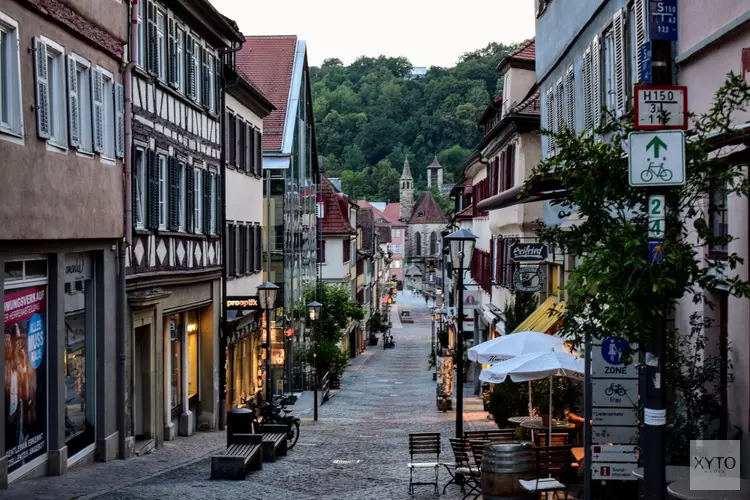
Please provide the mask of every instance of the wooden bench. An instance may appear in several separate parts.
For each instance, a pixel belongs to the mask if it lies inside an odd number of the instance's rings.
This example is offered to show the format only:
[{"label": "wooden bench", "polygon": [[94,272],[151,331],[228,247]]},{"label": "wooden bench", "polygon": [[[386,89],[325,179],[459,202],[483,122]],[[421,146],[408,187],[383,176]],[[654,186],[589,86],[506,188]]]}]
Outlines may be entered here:
[{"label": "wooden bench", "polygon": [[265,424],[263,427],[262,441],[263,453],[263,461],[271,462],[275,461],[278,457],[287,455],[287,426],[282,424]]},{"label": "wooden bench", "polygon": [[213,456],[211,460],[211,479],[232,479],[239,480],[244,479],[248,470],[258,470],[262,468],[263,455],[262,446],[262,436],[255,434],[238,434],[232,435],[232,443],[219,455]]}]

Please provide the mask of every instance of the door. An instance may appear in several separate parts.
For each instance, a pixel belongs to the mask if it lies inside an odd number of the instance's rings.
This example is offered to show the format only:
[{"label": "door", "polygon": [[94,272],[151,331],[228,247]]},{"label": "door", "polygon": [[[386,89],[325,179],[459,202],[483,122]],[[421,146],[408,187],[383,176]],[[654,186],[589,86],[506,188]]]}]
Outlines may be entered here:
[{"label": "door", "polygon": [[351,358],[357,357],[356,356],[356,339],[355,330],[353,329],[349,334],[349,353]]},{"label": "door", "polygon": [[150,373],[150,357],[151,351],[150,347],[151,329],[151,324],[135,328],[134,337],[134,367],[133,390],[134,433],[136,439],[151,438],[152,436],[149,414],[151,403],[150,384],[151,386]]}]

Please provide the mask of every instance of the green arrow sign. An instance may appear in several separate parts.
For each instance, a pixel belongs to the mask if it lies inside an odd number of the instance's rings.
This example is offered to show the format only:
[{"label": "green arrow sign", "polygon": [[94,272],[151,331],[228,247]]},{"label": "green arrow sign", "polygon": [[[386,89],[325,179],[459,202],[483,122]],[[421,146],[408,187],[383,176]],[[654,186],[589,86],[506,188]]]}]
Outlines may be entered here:
[{"label": "green arrow sign", "polygon": [[654,151],[654,156],[657,157],[659,156],[660,148],[667,150],[667,145],[658,137],[660,136],[656,136],[646,145],[646,152],[653,147]]}]

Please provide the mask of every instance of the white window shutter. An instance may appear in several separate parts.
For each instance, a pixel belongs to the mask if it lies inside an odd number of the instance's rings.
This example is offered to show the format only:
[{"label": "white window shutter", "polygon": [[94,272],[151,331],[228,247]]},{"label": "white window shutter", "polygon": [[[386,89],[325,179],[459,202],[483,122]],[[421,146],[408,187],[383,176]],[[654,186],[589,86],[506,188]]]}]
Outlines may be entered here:
[{"label": "white window shutter", "polygon": [[94,135],[94,144],[93,148],[95,152],[102,153],[104,146],[103,142],[104,136],[104,111],[103,88],[103,75],[100,69],[92,69],[90,73],[92,82],[92,116]]},{"label": "white window shutter", "polygon": [[[545,127],[550,133],[554,133],[554,93],[551,87],[546,91],[546,104],[545,108],[546,114]],[[554,136],[548,134],[547,139],[547,147],[546,149],[548,157],[553,155],[555,144]]]},{"label": "white window shutter", "polygon": [[634,14],[635,46],[634,48],[636,60],[637,81],[642,83],[641,64],[641,48],[646,41],[646,0],[635,0],[634,7]]},{"label": "white window shutter", "polygon": [[[555,131],[559,133],[562,130],[565,123],[564,104],[565,97],[564,92],[563,79],[561,76],[556,83],[555,88]],[[559,145],[556,142],[556,152]]]},{"label": "white window shutter", "polygon": [[115,138],[115,155],[118,159],[124,157],[125,146],[124,131],[125,120],[124,99],[124,88],[122,84],[114,84],[114,96],[115,122]]},{"label": "white window shutter", "polygon": [[37,128],[38,136],[43,139],[49,139],[51,134],[50,114],[49,85],[47,70],[47,55],[46,44],[39,38],[34,38],[35,56],[35,66],[36,108]]},{"label": "white window shutter", "polygon": [[571,65],[566,74],[566,80],[565,87],[567,112],[566,115],[567,126],[570,131],[575,131],[575,85],[574,66]]},{"label": "white window shutter", "polygon": [[624,9],[620,9],[615,14],[613,20],[614,50],[614,68],[616,103],[616,113],[618,118],[622,116],[626,113],[627,100],[626,77],[626,62],[625,51],[626,49]]},{"label": "white window shutter", "polygon": [[590,46],[584,51],[582,58],[582,85],[583,93],[584,115],[584,128],[591,130],[593,125],[592,98],[592,91],[591,87],[592,83],[592,50]]},{"label": "white window shutter", "polygon": [[591,77],[591,98],[592,118],[593,128],[598,128],[601,123],[602,106],[601,95],[602,76],[601,75],[601,40],[598,35],[593,38],[591,49],[592,64]]},{"label": "white window shutter", "polygon": [[80,121],[78,97],[77,72],[77,66],[76,61],[72,56],[68,56],[67,61],[68,89],[68,97],[69,101],[68,105],[69,119],[69,141],[71,147],[78,147],[80,143]]}]

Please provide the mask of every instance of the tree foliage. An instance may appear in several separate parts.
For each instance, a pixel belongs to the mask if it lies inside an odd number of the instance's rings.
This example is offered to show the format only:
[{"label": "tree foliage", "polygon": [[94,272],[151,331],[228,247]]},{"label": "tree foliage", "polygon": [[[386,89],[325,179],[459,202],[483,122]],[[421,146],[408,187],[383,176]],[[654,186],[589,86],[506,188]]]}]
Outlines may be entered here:
[{"label": "tree foliage", "polygon": [[392,202],[398,200],[398,183],[404,159],[408,155],[416,188],[426,189],[426,168],[436,153],[444,168],[444,179],[447,184],[458,178],[461,168],[480,138],[477,121],[490,99],[502,91],[496,68],[501,59],[517,46],[492,43],[485,47],[463,55],[454,68],[430,68],[425,77],[410,80],[411,63],[403,57],[361,57],[346,67],[337,59],[328,59],[319,67],[312,67],[310,71],[313,90],[317,141],[326,176],[342,178],[343,190],[355,198]]}]

